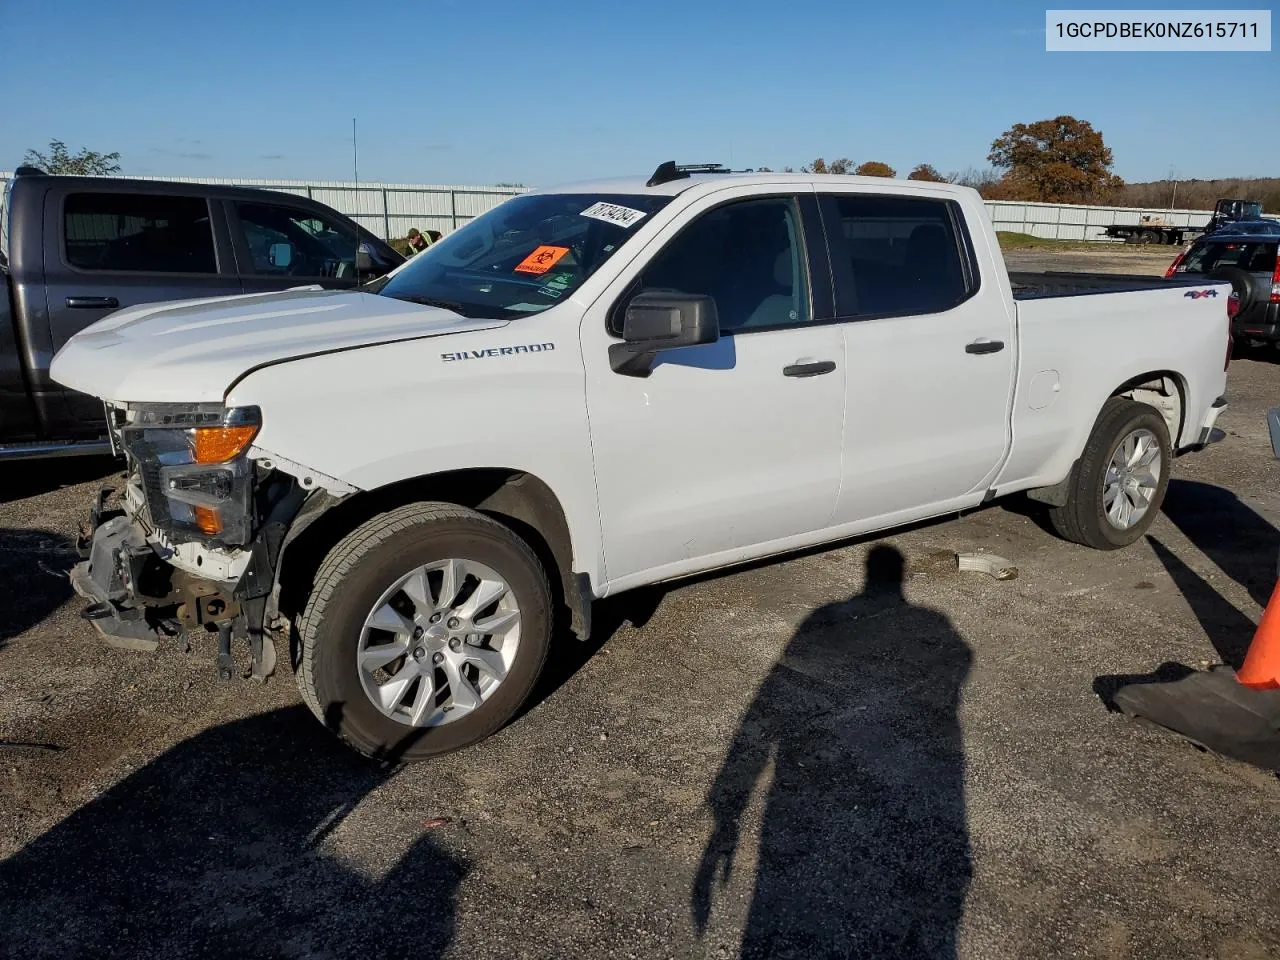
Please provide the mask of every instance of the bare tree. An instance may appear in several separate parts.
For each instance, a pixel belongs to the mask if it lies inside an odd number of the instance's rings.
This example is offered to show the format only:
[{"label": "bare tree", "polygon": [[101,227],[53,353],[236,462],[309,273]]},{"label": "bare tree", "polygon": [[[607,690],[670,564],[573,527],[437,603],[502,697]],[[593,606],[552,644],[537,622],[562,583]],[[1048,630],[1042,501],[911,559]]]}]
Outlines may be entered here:
[{"label": "bare tree", "polygon": [[852,161],[847,158],[842,158],[828,162],[820,157],[809,164],[801,168],[801,173],[826,174],[845,175],[850,173],[853,165]]}]

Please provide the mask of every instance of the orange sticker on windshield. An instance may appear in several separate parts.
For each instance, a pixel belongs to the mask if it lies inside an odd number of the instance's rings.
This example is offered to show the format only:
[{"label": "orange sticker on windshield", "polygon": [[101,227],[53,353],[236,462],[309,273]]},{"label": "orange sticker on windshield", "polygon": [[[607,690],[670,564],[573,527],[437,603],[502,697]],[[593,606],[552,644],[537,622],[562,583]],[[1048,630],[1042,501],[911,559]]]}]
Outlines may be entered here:
[{"label": "orange sticker on windshield", "polygon": [[534,274],[541,274],[545,273],[558,263],[564,256],[570,252],[570,248],[560,246],[540,245],[519,264],[514,268],[516,272],[522,272]]}]

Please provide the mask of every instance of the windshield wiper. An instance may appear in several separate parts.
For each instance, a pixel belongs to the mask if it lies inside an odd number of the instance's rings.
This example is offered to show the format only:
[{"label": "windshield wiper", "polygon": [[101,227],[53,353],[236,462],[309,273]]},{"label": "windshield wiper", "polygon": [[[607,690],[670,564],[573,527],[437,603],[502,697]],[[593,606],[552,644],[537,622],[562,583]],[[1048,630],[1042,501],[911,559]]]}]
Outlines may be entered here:
[{"label": "windshield wiper", "polygon": [[465,316],[463,304],[459,302],[436,298],[411,295],[393,295],[400,299],[418,304],[445,309]]}]

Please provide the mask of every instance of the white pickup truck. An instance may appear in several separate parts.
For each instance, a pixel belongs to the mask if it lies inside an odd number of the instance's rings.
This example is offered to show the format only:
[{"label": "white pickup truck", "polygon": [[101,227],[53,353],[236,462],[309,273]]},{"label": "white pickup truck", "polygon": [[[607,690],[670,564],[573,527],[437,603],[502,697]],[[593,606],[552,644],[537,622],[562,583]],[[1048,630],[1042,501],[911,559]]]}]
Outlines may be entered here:
[{"label": "white pickup truck", "polygon": [[523,194],[480,217],[360,292],[302,290],[134,307],[111,315],[71,339],[51,365],[57,382],[104,399],[112,437],[127,460],[127,481],[114,499],[100,495],[72,583],[90,602],[83,613],[114,643],[147,647],[195,629],[219,636],[219,672],[233,674],[232,640],[247,640],[254,674],[272,671],[274,638],[287,637],[302,695],[319,718],[360,752],[409,760],[468,745],[500,728],[530,695],[558,629],[589,633],[591,601],[620,591],[962,510],[1020,490],[1045,503],[1062,536],[1104,550],[1139,538],[1160,506],[1174,455],[1205,445],[1225,401],[1229,286],[1154,280],[1106,291],[1066,281],[1011,283],[980,196],[954,185],[839,176],[695,174],[665,163],[651,177],[592,182]]}]

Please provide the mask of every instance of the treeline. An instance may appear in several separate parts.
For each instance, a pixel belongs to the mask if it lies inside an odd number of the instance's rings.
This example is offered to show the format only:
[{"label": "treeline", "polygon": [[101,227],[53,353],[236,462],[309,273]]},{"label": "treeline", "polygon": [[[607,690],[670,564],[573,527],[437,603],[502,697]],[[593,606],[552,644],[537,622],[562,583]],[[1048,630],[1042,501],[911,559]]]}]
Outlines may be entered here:
[{"label": "treeline", "polygon": [[1222,179],[1175,181],[1167,180],[1126,184],[1120,192],[1118,203],[1125,206],[1211,210],[1219,198],[1234,198],[1260,201],[1268,214],[1280,213],[1280,178],[1227,178]]},{"label": "treeline", "polygon": [[[1162,208],[1212,209],[1217,198],[1259,200],[1267,212],[1280,212],[1280,178],[1161,181],[1128,184],[1112,172],[1113,156],[1101,133],[1088,122],[1067,114],[1030,123],[1016,123],[994,140],[986,160],[990,166],[943,174],[922,162],[908,174],[908,179],[946,181],[974,188],[986,199]],[[892,167],[878,161],[855,166],[848,158],[830,161],[820,158],[803,167],[802,172],[897,176]]]}]

